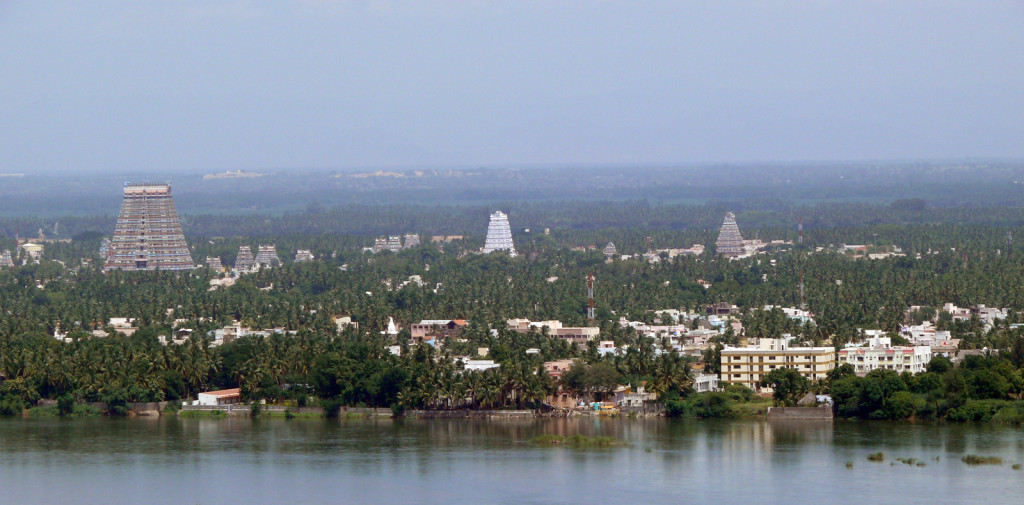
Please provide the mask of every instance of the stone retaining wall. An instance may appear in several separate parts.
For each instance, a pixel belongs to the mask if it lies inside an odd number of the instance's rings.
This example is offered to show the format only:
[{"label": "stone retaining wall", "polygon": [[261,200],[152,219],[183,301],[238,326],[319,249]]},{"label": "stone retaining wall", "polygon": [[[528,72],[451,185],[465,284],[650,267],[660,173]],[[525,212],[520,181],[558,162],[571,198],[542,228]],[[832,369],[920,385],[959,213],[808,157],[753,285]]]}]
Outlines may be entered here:
[{"label": "stone retaining wall", "polygon": [[824,421],[832,421],[834,417],[831,406],[826,405],[819,407],[769,407],[767,414],[768,421],[783,420],[801,420]]}]

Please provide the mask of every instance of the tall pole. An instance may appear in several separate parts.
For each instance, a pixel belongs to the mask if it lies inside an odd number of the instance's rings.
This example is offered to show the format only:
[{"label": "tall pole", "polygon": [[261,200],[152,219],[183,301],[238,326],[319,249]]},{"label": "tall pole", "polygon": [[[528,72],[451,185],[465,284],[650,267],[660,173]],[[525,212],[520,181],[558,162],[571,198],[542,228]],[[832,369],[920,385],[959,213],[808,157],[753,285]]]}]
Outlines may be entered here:
[{"label": "tall pole", "polygon": [[593,323],[595,319],[594,285],[595,275],[591,272],[587,277],[587,283],[588,305],[587,316],[589,321]]},{"label": "tall pole", "polygon": [[799,270],[799,288],[800,306],[801,310],[806,310],[806,306],[804,294],[804,286],[803,263],[802,259],[803,255],[802,245],[803,243],[803,235],[802,216],[798,216],[798,246],[799,250],[798,254]]}]

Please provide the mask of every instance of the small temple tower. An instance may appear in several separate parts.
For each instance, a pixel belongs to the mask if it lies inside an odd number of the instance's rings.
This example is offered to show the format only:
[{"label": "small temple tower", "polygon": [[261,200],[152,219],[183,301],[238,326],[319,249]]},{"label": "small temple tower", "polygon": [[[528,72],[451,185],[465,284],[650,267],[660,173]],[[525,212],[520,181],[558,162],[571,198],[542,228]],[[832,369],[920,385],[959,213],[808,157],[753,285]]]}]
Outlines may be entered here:
[{"label": "small temple tower", "polygon": [[277,253],[275,245],[260,245],[258,248],[257,254],[255,258],[255,262],[260,268],[275,267],[280,267],[282,263]]},{"label": "small temple tower", "polygon": [[235,261],[234,270],[241,272],[250,272],[256,269],[256,264],[250,247],[243,245],[241,245]]},{"label": "small temple tower", "polygon": [[510,227],[507,215],[500,211],[495,211],[490,217],[483,253],[486,254],[496,251],[507,251],[511,257],[516,255]]},{"label": "small temple tower", "polygon": [[719,236],[716,242],[716,249],[718,253],[726,257],[733,258],[741,256],[745,253],[745,249],[742,237],[734,216],[733,212],[728,212],[725,216],[723,224],[720,230]]}]

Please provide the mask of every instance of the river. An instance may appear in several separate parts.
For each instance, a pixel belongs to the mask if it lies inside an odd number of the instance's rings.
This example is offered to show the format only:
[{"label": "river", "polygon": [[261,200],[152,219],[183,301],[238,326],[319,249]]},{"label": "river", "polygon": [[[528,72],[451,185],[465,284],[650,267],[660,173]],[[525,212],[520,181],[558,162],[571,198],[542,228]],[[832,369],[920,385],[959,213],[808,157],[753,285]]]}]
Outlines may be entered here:
[{"label": "river", "polygon": [[[47,503],[177,503],[200,504],[269,503],[279,504],[386,503],[488,504],[493,503],[783,503],[1020,503],[1024,494],[1024,471],[1013,470],[1010,465],[1024,462],[1024,431],[1009,426],[893,423],[771,423],[755,421],[692,421],[596,419],[484,421],[470,420],[175,419],[0,419],[0,502],[16,504]],[[578,434],[612,436],[626,445],[598,450],[535,446],[527,441],[540,434]],[[960,460],[966,454],[1001,457],[1002,465],[968,466]],[[868,462],[868,453],[884,452],[885,462]],[[897,463],[896,457],[917,459],[925,465]]]}]

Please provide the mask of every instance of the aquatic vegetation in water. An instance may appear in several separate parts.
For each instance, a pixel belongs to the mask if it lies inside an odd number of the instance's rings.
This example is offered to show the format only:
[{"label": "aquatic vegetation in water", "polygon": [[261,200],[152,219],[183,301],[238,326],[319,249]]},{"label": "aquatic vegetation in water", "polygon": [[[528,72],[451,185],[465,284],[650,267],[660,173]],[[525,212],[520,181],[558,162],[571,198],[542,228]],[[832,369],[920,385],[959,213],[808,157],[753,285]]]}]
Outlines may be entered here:
[{"label": "aquatic vegetation in water", "polygon": [[868,460],[874,462],[883,462],[884,460],[884,455],[881,451],[877,453],[869,454],[867,457]]},{"label": "aquatic vegetation in water", "polygon": [[1014,464],[1010,467],[1014,470],[1020,470],[1022,469],[1022,465],[1018,463]]},{"label": "aquatic vegetation in water", "polygon": [[922,467],[926,466],[926,462],[920,461],[915,458],[895,458],[897,461],[910,466],[915,466]]},{"label": "aquatic vegetation in water", "polygon": [[530,444],[549,446],[563,445],[576,448],[599,447],[610,447],[624,444],[610,437],[603,436],[593,437],[578,434],[568,437],[561,435],[540,435],[529,440]]},{"label": "aquatic vegetation in water", "polygon": [[853,468],[853,463],[852,461],[848,461],[847,463],[846,461],[846,468]]},{"label": "aquatic vegetation in water", "polygon": [[960,459],[965,463],[969,465],[1002,465],[1002,459],[997,457],[985,457],[974,455],[966,455]]}]

